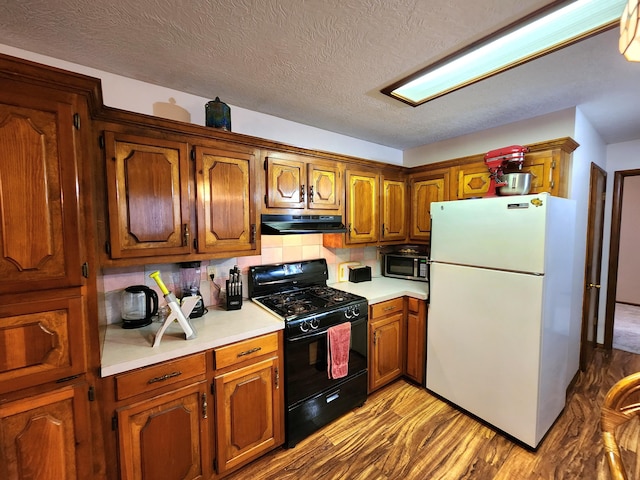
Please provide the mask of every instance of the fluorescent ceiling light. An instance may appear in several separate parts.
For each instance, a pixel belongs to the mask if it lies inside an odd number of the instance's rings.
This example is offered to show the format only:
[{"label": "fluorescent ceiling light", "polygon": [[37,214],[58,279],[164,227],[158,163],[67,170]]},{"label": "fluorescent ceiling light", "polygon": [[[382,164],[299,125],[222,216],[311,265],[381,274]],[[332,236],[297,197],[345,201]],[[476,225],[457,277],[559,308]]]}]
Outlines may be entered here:
[{"label": "fluorescent ceiling light", "polygon": [[411,105],[416,106],[541,56],[618,25],[627,0],[580,0],[571,2],[554,2],[551,6],[537,12],[464,49],[382,90],[383,93]]}]

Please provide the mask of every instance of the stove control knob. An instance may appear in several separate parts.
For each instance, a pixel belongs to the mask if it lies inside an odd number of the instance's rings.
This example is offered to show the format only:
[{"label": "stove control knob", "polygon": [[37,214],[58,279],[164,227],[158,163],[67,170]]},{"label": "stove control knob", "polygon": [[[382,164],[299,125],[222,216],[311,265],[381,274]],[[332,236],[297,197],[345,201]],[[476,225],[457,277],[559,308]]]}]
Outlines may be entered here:
[{"label": "stove control knob", "polygon": [[319,319],[315,318],[314,318],[310,320],[310,325],[311,329],[316,329],[319,327],[320,323]]},{"label": "stove control knob", "polygon": [[304,333],[308,332],[310,330],[310,326],[308,321],[304,320],[300,325],[300,330]]},{"label": "stove control knob", "polygon": [[360,311],[358,306],[354,306],[353,309],[353,316],[356,317],[360,316]]}]

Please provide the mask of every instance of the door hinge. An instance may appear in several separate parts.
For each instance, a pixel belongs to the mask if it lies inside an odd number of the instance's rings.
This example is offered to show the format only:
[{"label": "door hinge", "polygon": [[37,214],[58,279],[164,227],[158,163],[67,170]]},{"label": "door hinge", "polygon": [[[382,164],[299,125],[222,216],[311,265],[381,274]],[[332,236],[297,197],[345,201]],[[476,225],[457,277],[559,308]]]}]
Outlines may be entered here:
[{"label": "door hinge", "polygon": [[603,192],[602,195],[602,201],[605,202],[606,200],[606,192]]},{"label": "door hinge", "polygon": [[88,400],[91,402],[95,401],[95,390],[93,386],[90,386],[88,390]]},{"label": "door hinge", "polygon": [[210,391],[212,395],[215,395],[215,383],[212,383],[210,387]]},{"label": "door hinge", "polygon": [[104,135],[100,135],[99,138],[99,145],[100,149],[104,149],[105,147],[105,142]]},{"label": "door hinge", "polygon": [[218,473],[217,472],[218,467],[217,464],[217,460],[215,457],[213,460],[213,466],[214,472]]},{"label": "door hinge", "polygon": [[111,253],[111,246],[109,241],[106,241],[105,244],[105,250],[106,252],[110,257]]},{"label": "door hinge", "polygon": [[264,202],[267,207],[268,205],[267,200],[267,196],[265,193],[264,198]]},{"label": "door hinge", "polygon": [[191,151],[190,156],[192,161],[195,161],[196,159],[196,154],[195,149],[194,147]]},{"label": "door hinge", "polygon": [[193,245],[194,245],[194,249],[197,250],[198,250],[198,239],[196,238],[194,238]]},{"label": "door hinge", "polygon": [[118,428],[118,420],[117,415],[113,414],[111,425],[112,431],[116,431]]},{"label": "door hinge", "polygon": [[553,169],[556,168],[556,162],[554,159],[551,164],[551,168]]},{"label": "door hinge", "polygon": [[89,276],[89,267],[87,262],[86,262],[82,264],[82,274],[84,278],[88,278]]},{"label": "door hinge", "polygon": [[80,129],[81,123],[80,115],[77,113],[76,112],[73,116],[73,121],[74,127],[78,130]]},{"label": "door hinge", "polygon": [[263,168],[266,172],[267,168],[267,160],[265,159],[263,163]]}]

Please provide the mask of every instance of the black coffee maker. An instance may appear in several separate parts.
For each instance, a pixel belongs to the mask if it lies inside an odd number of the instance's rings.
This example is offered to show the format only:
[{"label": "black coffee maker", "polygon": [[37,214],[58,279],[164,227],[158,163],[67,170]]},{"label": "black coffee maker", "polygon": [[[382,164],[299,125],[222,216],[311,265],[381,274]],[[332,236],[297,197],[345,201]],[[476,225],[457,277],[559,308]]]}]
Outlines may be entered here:
[{"label": "black coffee maker", "polygon": [[192,262],[185,262],[179,263],[180,271],[180,282],[181,298],[197,295],[201,297],[194,307],[188,318],[197,318],[203,316],[206,312],[200,291],[201,269],[200,267],[201,263],[200,261],[194,261]]}]

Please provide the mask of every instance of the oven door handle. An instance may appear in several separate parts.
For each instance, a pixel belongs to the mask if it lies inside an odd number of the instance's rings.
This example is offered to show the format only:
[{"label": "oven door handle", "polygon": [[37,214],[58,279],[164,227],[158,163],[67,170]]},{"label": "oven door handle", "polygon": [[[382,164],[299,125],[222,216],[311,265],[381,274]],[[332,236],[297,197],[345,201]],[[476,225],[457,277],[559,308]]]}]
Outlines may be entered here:
[{"label": "oven door handle", "polygon": [[[305,334],[295,335],[296,336],[286,338],[286,342],[290,342],[292,343],[306,340],[323,335],[326,335],[328,329],[324,329],[318,330],[311,331]],[[368,316],[366,316],[351,322],[352,331],[355,326],[359,326],[359,325],[368,321]]]}]

